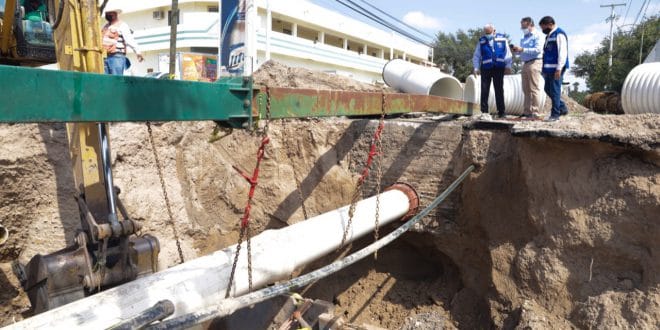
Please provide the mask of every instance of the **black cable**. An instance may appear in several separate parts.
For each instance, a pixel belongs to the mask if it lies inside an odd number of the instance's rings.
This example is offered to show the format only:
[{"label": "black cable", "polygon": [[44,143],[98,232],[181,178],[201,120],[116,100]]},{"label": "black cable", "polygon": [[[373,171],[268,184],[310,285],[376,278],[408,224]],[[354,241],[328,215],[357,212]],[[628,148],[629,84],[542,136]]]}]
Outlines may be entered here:
[{"label": "black cable", "polygon": [[[65,4],[64,5],[65,0],[60,0],[59,3],[58,11],[54,19],[54,21],[52,25],[52,29],[55,30],[57,29],[61,22]],[[53,5],[54,7],[54,2]]]},{"label": "black cable", "polygon": [[644,0],[634,22],[633,23],[632,29],[634,29],[637,24],[638,19],[639,21],[640,16],[642,13],[647,2],[651,1],[649,0]]},{"label": "black cable", "polygon": [[625,22],[629,13],[630,8],[632,4],[632,1],[634,0],[629,0],[626,10],[626,12],[623,20],[622,23],[625,24]]},{"label": "black cable", "polygon": [[[428,46],[432,46],[428,42],[421,39],[409,33],[398,28],[387,22],[386,22],[376,15],[358,5],[354,7],[347,3],[343,2],[343,0],[334,0],[337,2],[363,16],[383,26],[404,36],[412,40],[423,44]],[[356,4],[350,0],[345,0],[353,4]]]},{"label": "black cable", "polygon": [[428,44],[428,42],[398,27],[397,27],[391,23],[386,21],[381,17],[368,10],[351,0],[344,0],[347,1],[354,6],[365,12],[379,21],[380,21],[386,24],[392,29],[411,38],[416,41],[421,43]]},{"label": "black cable", "polygon": [[435,37],[428,34],[406,23],[386,12],[374,5],[365,0],[359,0],[363,3],[381,13],[401,24],[406,27],[425,36],[429,38],[434,39]]}]

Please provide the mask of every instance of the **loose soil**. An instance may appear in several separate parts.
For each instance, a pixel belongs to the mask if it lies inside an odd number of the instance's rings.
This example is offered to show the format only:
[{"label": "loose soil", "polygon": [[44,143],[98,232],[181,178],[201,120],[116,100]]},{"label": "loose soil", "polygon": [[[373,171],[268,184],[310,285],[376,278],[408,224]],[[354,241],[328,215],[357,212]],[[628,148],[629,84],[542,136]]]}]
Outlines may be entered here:
[{"label": "loose soil", "polygon": [[[425,206],[471,163],[478,168],[451,197],[404,238],[379,253],[377,260],[369,258],[303,291],[305,296],[333,301],[338,312],[353,323],[367,323],[391,329],[472,328],[642,328],[660,328],[660,222],[660,115],[606,116],[574,111],[559,122],[512,122],[508,125],[480,129],[469,117],[443,122],[425,118],[388,120],[384,133],[383,184],[405,181],[415,186]],[[10,230],[10,240],[0,248],[0,326],[29,317],[29,303],[11,271],[11,261],[26,262],[37,253],[50,253],[70,244],[79,225],[64,126],[55,124],[0,125],[0,210],[2,224]],[[348,204],[377,122],[372,120],[314,119],[272,122],[272,143],[268,146],[252,211],[256,231],[282,227]],[[260,139],[239,129],[215,143],[208,142],[214,124],[205,122],[163,124],[154,126],[156,146],[164,166],[164,177],[186,260],[192,259],[237,242],[238,223],[249,187],[231,166],[235,164],[251,171]],[[111,124],[114,175],[129,213],[161,241],[160,268],[176,265],[179,261],[144,123]],[[376,185],[373,176],[366,184],[365,195],[371,195]],[[331,88],[331,84],[320,83],[311,88]]]}]

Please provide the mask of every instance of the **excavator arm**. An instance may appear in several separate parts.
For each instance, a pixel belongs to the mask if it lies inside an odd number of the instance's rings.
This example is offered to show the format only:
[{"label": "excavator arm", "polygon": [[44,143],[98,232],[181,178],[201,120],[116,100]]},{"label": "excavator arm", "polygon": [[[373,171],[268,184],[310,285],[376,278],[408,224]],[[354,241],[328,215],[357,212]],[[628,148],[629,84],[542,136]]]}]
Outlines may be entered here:
[{"label": "excavator arm", "polygon": [[[105,288],[129,281],[157,270],[158,241],[155,237],[147,235],[139,237],[135,235],[140,229],[140,224],[132,219],[121,206],[113,182],[108,124],[99,119],[93,121],[77,123],[73,120],[67,120],[67,133],[75,183],[78,193],[75,197],[79,206],[82,231],[76,235],[74,244],[62,250],[46,255],[36,255],[18,274],[24,274],[22,281],[35,312],[39,313],[81,298]],[[51,0],[57,11],[55,35],[57,60],[60,70],[81,73],[102,74],[104,70],[100,25],[100,8],[97,0]],[[73,89],[67,85],[65,90],[58,89],[62,82],[59,78],[51,81],[44,77],[27,75],[24,70],[46,76],[53,73],[67,75],[63,72],[35,70],[15,67],[5,67],[8,71],[1,75],[8,80],[6,86],[18,83],[27,91],[39,94],[38,100],[53,100],[64,97]],[[13,109],[22,109],[16,102],[35,97],[15,95],[11,100],[6,100],[3,108],[4,115],[20,113]],[[88,111],[79,103],[83,95],[79,94],[67,107],[83,113]],[[58,106],[50,102],[39,105],[40,111],[53,111]],[[104,103],[106,112],[110,103]],[[28,109],[23,109],[19,112],[25,114]],[[87,86],[93,90],[99,86]],[[9,82],[10,76],[17,79]]]}]

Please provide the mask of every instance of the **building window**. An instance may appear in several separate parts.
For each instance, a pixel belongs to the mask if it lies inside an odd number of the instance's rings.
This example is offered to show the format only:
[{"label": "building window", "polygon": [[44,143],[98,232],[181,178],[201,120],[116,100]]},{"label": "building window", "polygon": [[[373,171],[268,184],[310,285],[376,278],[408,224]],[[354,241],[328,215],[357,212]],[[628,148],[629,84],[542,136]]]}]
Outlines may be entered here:
[{"label": "building window", "polygon": [[374,57],[380,58],[380,49],[369,46],[367,46],[367,55]]},{"label": "building window", "polygon": [[348,50],[354,51],[355,52],[359,54],[363,53],[364,47],[363,49],[363,45],[351,40],[349,40],[348,43]]},{"label": "building window", "polygon": [[273,18],[272,23],[272,31],[286,34],[291,35],[292,35],[293,28],[293,24],[289,22],[284,21],[280,19]]},{"label": "building window", "polygon": [[325,35],[324,42],[326,45],[335,46],[333,47],[343,48],[343,39],[339,37],[326,33]]},{"label": "building window", "polygon": [[207,9],[208,12],[212,12],[216,13],[219,12],[219,7],[217,6],[211,6],[207,7]]},{"label": "building window", "polygon": [[297,37],[312,41],[317,41],[318,37],[318,31],[298,25],[297,32]]}]

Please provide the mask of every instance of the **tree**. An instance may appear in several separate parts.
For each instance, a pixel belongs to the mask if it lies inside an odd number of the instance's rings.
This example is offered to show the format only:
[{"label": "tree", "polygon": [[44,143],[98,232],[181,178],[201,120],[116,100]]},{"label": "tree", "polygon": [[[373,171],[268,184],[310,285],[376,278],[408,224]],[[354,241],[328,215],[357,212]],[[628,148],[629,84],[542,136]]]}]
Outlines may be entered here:
[{"label": "tree", "polygon": [[472,59],[475,47],[478,41],[481,36],[482,30],[480,28],[464,31],[459,29],[456,33],[449,33],[439,32],[434,46],[434,62],[439,66],[442,71],[453,75],[461,81],[464,81],[473,72]]},{"label": "tree", "polygon": [[[660,37],[660,16],[654,16],[643,21],[630,32],[620,30],[615,33],[614,38],[613,63],[611,70],[608,66],[609,46],[609,38],[603,39],[597,49],[592,52],[587,51],[578,55],[572,65],[572,69],[575,76],[586,79],[588,89],[593,92],[598,91],[613,91],[620,92],[627,75],[639,62],[641,39],[644,32],[644,44],[642,48],[642,54],[644,58],[647,55]],[[570,46],[570,35],[569,37],[569,48]]]},{"label": "tree", "polygon": [[584,91],[579,91],[579,82],[575,82],[572,84],[573,88],[573,89],[569,91],[569,96],[573,99],[579,103],[583,104],[584,99],[588,93]]},{"label": "tree", "polygon": [[[451,74],[463,82],[473,71],[473,67],[472,60],[475,48],[482,34],[482,28],[475,28],[465,31],[461,29],[453,33],[438,32],[434,46],[434,61],[443,72]],[[515,57],[512,67],[514,73],[518,73],[522,66],[519,59]],[[510,40],[509,34],[504,35]]]}]

